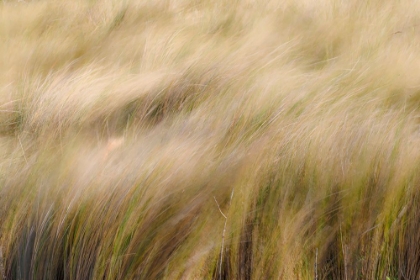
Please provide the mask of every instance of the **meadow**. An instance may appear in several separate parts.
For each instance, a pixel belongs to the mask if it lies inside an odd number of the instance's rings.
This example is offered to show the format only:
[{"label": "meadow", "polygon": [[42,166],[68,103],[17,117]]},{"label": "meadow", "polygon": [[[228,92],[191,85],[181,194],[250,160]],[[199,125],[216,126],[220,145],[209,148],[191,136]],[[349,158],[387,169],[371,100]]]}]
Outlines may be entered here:
[{"label": "meadow", "polygon": [[420,2],[412,0],[284,0],[155,0],[1,0],[0,5],[0,279],[346,279],[420,279]]}]

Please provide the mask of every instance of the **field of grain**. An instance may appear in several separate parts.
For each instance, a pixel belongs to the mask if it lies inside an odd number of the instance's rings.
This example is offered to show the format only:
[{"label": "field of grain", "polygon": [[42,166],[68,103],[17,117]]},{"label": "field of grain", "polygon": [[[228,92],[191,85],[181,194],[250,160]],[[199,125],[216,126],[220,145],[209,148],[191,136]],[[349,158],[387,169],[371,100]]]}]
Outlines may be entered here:
[{"label": "field of grain", "polygon": [[0,279],[332,279],[420,279],[420,2],[412,0],[317,0],[155,0],[1,0],[0,10]]}]

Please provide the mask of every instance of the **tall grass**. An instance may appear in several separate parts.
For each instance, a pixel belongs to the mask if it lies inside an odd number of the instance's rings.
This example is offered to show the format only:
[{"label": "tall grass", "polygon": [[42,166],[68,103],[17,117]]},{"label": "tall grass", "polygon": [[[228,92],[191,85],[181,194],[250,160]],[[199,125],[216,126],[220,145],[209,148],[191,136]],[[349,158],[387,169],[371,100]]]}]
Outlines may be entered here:
[{"label": "tall grass", "polygon": [[328,0],[270,1],[194,0],[125,1],[3,0],[0,6],[0,278],[11,279],[414,279],[420,278],[420,54],[419,3],[415,1],[338,1]]}]

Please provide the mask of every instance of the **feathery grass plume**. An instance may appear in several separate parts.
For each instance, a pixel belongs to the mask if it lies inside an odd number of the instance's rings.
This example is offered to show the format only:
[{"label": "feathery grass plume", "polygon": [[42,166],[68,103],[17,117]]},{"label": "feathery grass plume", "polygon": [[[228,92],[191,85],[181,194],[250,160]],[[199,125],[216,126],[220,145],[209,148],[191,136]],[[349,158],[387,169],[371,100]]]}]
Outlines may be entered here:
[{"label": "feathery grass plume", "polygon": [[1,279],[370,279],[416,279],[420,277],[420,236],[418,232],[420,217],[420,124],[419,3],[412,1],[373,1],[293,0],[235,1],[230,0],[118,1],[47,0],[27,1],[3,0],[0,4],[0,268]]}]

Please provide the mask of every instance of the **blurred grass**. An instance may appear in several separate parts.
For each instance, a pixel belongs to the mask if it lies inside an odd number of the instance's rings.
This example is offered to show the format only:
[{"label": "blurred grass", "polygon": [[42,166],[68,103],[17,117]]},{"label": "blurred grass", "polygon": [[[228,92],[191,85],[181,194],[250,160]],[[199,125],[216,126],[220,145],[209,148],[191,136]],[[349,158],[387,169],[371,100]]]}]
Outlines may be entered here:
[{"label": "blurred grass", "polygon": [[0,3],[0,221],[0,278],[13,279],[416,279],[420,277],[419,192],[420,141],[419,106],[420,102],[419,5],[416,1],[262,1],[114,1],[52,1],[48,0],[20,1],[5,0]]}]

